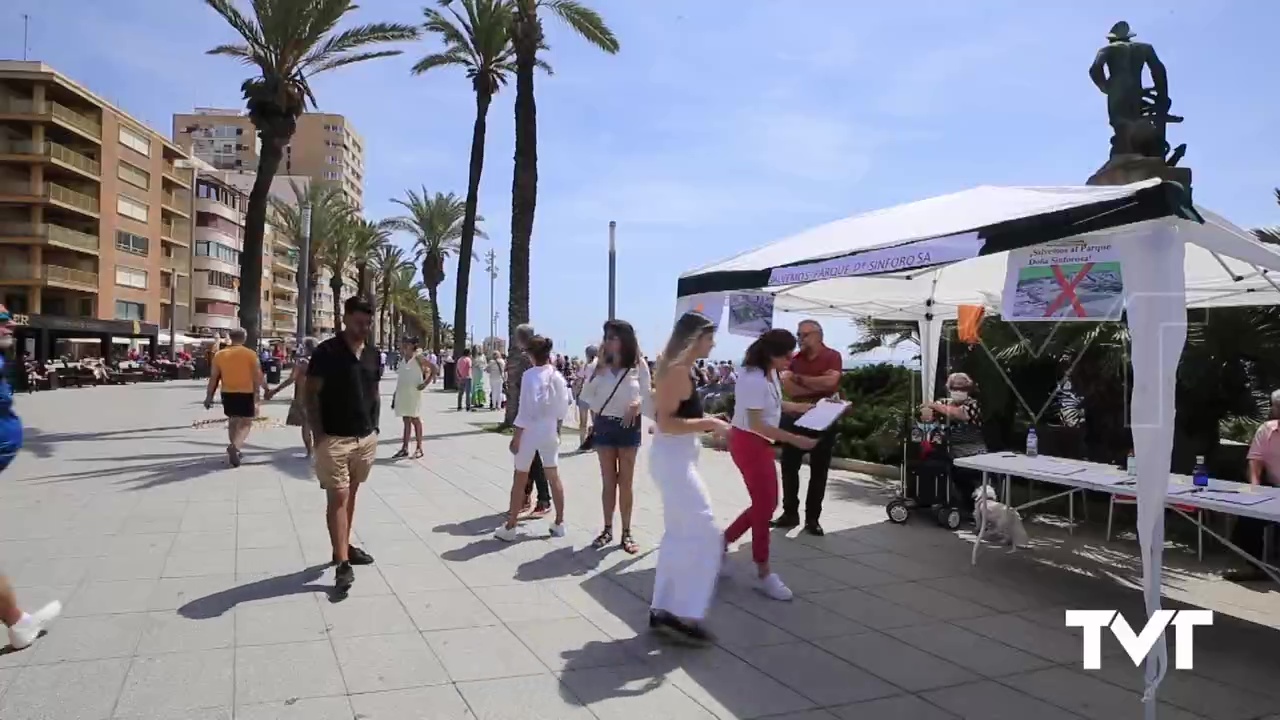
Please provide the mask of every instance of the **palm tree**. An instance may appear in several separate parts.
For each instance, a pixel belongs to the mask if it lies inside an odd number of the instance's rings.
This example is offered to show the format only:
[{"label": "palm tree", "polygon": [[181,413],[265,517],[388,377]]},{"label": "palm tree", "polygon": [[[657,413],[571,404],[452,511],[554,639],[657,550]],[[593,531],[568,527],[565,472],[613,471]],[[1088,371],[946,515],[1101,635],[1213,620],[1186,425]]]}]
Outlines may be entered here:
[{"label": "palm tree", "polygon": [[409,268],[411,278],[413,266],[407,260],[403,249],[387,241],[378,247],[372,257],[372,269],[376,279],[377,303],[379,310],[378,328],[385,343],[392,334],[386,323],[392,302],[392,293],[399,275],[404,268]]},{"label": "palm tree", "polygon": [[[436,193],[431,196],[424,187],[420,193],[410,190],[406,191],[406,199],[392,199],[408,211],[407,215],[389,219],[390,227],[413,235],[416,258],[421,264],[423,280],[429,295],[433,317],[432,351],[439,354],[442,337],[438,307],[438,288],[445,278],[445,262],[450,256],[459,252],[465,208],[464,202],[452,193]],[[483,231],[476,229],[476,237],[487,238]],[[483,217],[477,217],[477,222],[483,221]]]},{"label": "palm tree", "polygon": [[[546,48],[538,9],[545,8],[594,46],[610,54],[615,54],[621,49],[618,41],[599,13],[575,0],[507,0],[511,7],[512,26],[510,32],[516,67],[515,144],[512,192],[511,250],[509,269],[509,335],[513,340],[515,328],[529,319],[529,260],[537,197],[537,122],[534,89],[534,70],[539,67],[550,73],[550,67],[538,57],[538,51]],[[514,420],[515,401],[508,404],[508,420]]]},{"label": "palm tree", "polygon": [[241,256],[240,321],[247,333],[249,346],[256,348],[260,334],[263,244],[271,182],[278,170],[286,146],[296,130],[297,120],[308,106],[317,104],[309,82],[314,75],[362,61],[399,54],[398,50],[368,50],[372,45],[416,39],[418,30],[413,26],[388,23],[361,24],[337,32],[336,26],[355,6],[351,0],[252,0],[253,18],[240,12],[234,0],[204,0],[240,37],[241,43],[218,45],[207,54],[230,56],[256,68],[259,74],[244,81],[241,88],[248,112],[261,140],[257,173],[246,210],[245,232]]},{"label": "palm tree", "polygon": [[[270,203],[276,232],[300,249],[305,246],[309,248],[307,260],[307,277],[298,280],[299,295],[312,298],[322,269],[321,260],[325,246],[337,234],[351,212],[351,208],[339,186],[322,183],[311,183],[304,185],[294,182],[290,182],[295,200],[291,203],[276,197],[270,198]],[[311,218],[308,239],[303,227],[304,207],[311,207]],[[314,315],[306,317],[306,331],[309,336],[314,333]]]},{"label": "palm tree", "polygon": [[[443,10],[424,8],[424,31],[439,37],[443,47],[442,51],[425,56],[413,68],[413,74],[421,74],[440,67],[457,67],[464,70],[471,83],[476,99],[476,108],[469,162],[469,175],[462,230],[459,246],[454,327],[466,327],[471,262],[478,215],[478,195],[483,168],[487,117],[492,98],[506,82],[514,67],[509,39],[510,13],[505,0],[460,0],[462,14],[453,8],[451,0],[440,0]],[[462,349],[461,340],[455,339],[453,354],[460,357]]]},{"label": "palm tree", "polygon": [[860,338],[849,346],[849,352],[854,355],[869,352],[881,348],[895,349],[904,342],[920,346],[919,330],[918,323],[910,321],[887,321],[868,318],[858,318],[853,322]]},{"label": "palm tree", "polygon": [[392,306],[393,345],[398,345],[402,330],[412,326],[416,335],[420,338],[426,337],[427,331],[432,327],[433,319],[431,304],[424,284],[413,282],[417,270],[411,263],[407,263],[394,273],[390,294]]},{"label": "palm tree", "polygon": [[[351,213],[324,246],[322,260],[330,273],[330,287],[333,295],[335,332],[341,330],[342,304],[342,292],[351,271],[357,272],[357,294],[368,296],[367,264],[370,256],[387,237],[387,230],[379,224],[366,221]],[[364,278],[360,278],[362,266]]]}]

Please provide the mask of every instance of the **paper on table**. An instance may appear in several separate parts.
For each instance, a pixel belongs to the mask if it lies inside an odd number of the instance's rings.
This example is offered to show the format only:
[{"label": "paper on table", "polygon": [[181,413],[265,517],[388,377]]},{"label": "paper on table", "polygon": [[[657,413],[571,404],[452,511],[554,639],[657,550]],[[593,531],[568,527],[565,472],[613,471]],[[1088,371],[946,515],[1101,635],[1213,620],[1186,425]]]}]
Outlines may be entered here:
[{"label": "paper on table", "polygon": [[816,431],[824,431],[829,427],[843,414],[850,403],[845,401],[829,400],[823,400],[816,403],[814,408],[807,412],[796,421],[796,426]]},{"label": "paper on table", "polygon": [[1061,462],[1045,457],[1036,457],[1034,458],[1029,458],[1029,465],[1036,470],[1050,474],[1066,476],[1073,475],[1083,472],[1086,468],[1080,465],[1072,463]]},{"label": "paper on table", "polygon": [[1197,491],[1193,491],[1197,497],[1213,501],[1246,506],[1251,506],[1273,499],[1269,496],[1265,496],[1237,492],[1227,492],[1209,489]]}]

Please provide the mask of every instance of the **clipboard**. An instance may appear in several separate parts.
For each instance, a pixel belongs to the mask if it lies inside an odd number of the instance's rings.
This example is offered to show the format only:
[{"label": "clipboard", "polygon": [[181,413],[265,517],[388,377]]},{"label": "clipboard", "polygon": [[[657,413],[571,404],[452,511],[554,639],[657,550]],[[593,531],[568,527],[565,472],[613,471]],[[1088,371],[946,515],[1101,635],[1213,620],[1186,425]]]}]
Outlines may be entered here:
[{"label": "clipboard", "polygon": [[794,422],[797,427],[819,432],[825,431],[832,425],[844,414],[850,403],[842,400],[821,400],[816,403],[814,407]]}]

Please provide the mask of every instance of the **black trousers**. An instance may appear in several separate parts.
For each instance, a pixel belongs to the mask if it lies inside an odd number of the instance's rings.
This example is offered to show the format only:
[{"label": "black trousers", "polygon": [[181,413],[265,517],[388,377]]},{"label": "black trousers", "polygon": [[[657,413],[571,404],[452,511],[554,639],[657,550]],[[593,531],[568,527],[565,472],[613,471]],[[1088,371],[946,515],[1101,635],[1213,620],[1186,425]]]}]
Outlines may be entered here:
[{"label": "black trousers", "polygon": [[806,494],[805,511],[805,523],[816,523],[820,518],[835,440],[834,428],[821,433],[795,426],[796,417],[784,416],[781,425],[782,429],[803,436],[818,438],[818,443],[810,452],[784,444],[781,458],[782,512],[788,516],[798,516],[799,504],[800,469],[805,455],[809,454],[810,478]]},{"label": "black trousers", "polygon": [[[1268,527],[1274,524],[1261,520],[1237,515],[1236,521],[1229,538],[1232,542],[1254,558],[1267,562],[1270,558],[1264,558],[1264,537]],[[1263,481],[1267,485],[1273,485],[1268,478]]]},{"label": "black trousers", "polygon": [[529,473],[529,481],[525,490],[526,499],[531,497],[536,486],[537,494],[537,507],[551,507],[551,497],[543,465],[539,454],[536,452]]}]

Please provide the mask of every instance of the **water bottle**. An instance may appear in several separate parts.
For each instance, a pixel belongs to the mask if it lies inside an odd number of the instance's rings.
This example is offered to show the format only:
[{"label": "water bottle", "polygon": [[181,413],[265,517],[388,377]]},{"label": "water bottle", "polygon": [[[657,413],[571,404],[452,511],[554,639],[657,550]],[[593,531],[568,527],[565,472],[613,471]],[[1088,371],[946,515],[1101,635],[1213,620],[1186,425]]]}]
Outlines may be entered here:
[{"label": "water bottle", "polygon": [[1204,456],[1196,456],[1195,465],[1193,471],[1193,484],[1198,487],[1207,487],[1209,484],[1209,477]]},{"label": "water bottle", "polygon": [[1035,428],[1033,427],[1028,430],[1026,441],[1026,449],[1025,453],[1027,457],[1036,457],[1038,453],[1038,440]]},{"label": "water bottle", "polygon": [[1127,457],[1126,464],[1126,471],[1128,476],[1137,476],[1137,471],[1136,458],[1134,450],[1131,449]]}]

